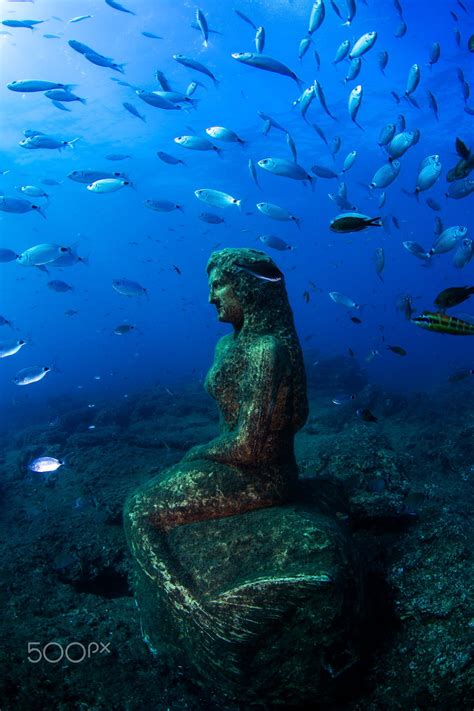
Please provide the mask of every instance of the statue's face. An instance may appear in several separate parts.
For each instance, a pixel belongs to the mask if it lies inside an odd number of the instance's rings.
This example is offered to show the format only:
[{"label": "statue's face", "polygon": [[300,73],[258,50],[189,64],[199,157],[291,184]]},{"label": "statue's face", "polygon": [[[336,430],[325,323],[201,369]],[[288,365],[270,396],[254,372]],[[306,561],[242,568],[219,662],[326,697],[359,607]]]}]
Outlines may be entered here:
[{"label": "statue's face", "polygon": [[209,302],[215,305],[217,310],[219,320],[223,322],[232,323],[237,329],[242,326],[244,318],[243,309],[236,293],[229,281],[223,273],[213,268],[209,276],[209,285],[210,289]]}]

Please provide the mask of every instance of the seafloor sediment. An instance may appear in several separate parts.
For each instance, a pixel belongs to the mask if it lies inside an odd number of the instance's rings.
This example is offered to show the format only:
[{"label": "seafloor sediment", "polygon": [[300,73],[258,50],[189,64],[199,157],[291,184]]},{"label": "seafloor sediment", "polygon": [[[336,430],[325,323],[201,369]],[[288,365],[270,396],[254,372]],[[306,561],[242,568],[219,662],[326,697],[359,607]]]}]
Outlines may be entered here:
[{"label": "seafloor sediment", "polygon": [[[191,446],[209,440],[216,432],[214,405],[197,384],[173,393],[156,390],[88,408],[87,403],[66,405],[50,424],[11,429],[1,435],[1,512],[2,606],[0,702],[3,711],[30,709],[160,711],[239,709],[238,702],[216,698],[210,690],[203,691],[183,660],[167,658],[159,649],[149,651],[130,587],[132,564],[123,535],[122,514],[124,499],[142,483],[180,459]],[[369,606],[363,656],[342,680],[330,679],[332,697],[320,708],[353,710],[471,708],[474,684],[472,579],[474,460],[474,379],[448,384],[434,393],[404,396],[375,389],[335,361],[321,364],[322,379],[309,385],[311,411],[308,423],[297,438],[297,456],[303,478],[317,478],[324,493],[332,488],[341,508],[335,513],[351,534],[367,565]],[[30,472],[26,466],[33,457],[45,454],[66,459],[66,465],[48,477]],[[330,401],[333,394],[350,386],[360,390],[356,401],[338,407]],[[379,417],[376,423],[364,422],[354,414],[357,407],[367,407]],[[70,660],[53,661],[69,646]],[[96,652],[94,644],[107,646],[108,651]],[[91,654],[81,662],[82,646]]]}]

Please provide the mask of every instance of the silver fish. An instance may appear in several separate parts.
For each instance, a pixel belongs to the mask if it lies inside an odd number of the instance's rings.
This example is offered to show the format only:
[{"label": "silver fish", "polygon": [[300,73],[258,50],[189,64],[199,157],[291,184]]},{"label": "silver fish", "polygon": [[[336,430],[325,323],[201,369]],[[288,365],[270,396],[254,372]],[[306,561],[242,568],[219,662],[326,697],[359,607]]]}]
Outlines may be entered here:
[{"label": "silver fish", "polygon": [[453,226],[446,229],[434,240],[432,247],[429,252],[429,255],[442,254],[452,250],[460,240],[466,236],[467,232],[467,227],[458,225],[457,226]]},{"label": "silver fish", "polygon": [[385,265],[385,257],[383,248],[380,247],[375,249],[373,256],[373,259],[377,276],[383,281],[382,273]]},{"label": "silver fish", "polygon": [[412,66],[409,71],[407,79],[407,83],[405,91],[405,97],[411,95],[417,88],[421,78],[421,74],[419,65],[415,63]]},{"label": "silver fish", "polygon": [[320,83],[316,79],[313,85],[314,85],[317,97],[324,111],[334,120],[336,120],[336,117],[332,115],[327,106],[327,105],[323,89]]},{"label": "silver fish", "polygon": [[378,61],[379,67],[383,75],[384,74],[385,76],[385,70],[387,66],[389,58],[389,55],[387,51],[380,51],[378,57]]},{"label": "silver fish", "polygon": [[357,115],[360,108],[361,103],[363,96],[363,89],[361,85],[357,85],[350,93],[348,101],[348,111],[352,121],[360,128],[363,130],[362,127],[357,121]]},{"label": "silver fish", "polygon": [[13,380],[14,383],[20,386],[31,384],[42,380],[51,369],[49,366],[34,366],[22,369],[17,373]]},{"label": "silver fish", "polygon": [[359,58],[355,58],[357,59],[352,60],[349,66],[349,69],[346,76],[344,80],[345,83],[354,79],[359,75],[362,65],[362,60]]},{"label": "silver fish", "polygon": [[2,195],[0,195],[0,211],[19,214],[28,213],[26,212],[34,211],[38,212],[42,217],[46,217],[41,207],[23,198],[13,198]]},{"label": "silver fish", "polygon": [[256,185],[260,188],[260,186],[258,182],[257,173],[254,161],[250,158],[248,161],[248,166],[249,172],[252,178]]},{"label": "silver fish", "polygon": [[163,109],[168,110],[178,110],[182,108],[177,104],[164,98],[157,93],[153,92],[149,92],[138,88],[135,92],[138,97],[143,101],[148,104],[154,107]]},{"label": "silver fish", "polygon": [[176,210],[182,210],[182,206],[168,200],[158,200],[148,199],[144,201],[144,205],[150,209],[160,212],[170,212]]},{"label": "silver fish", "polygon": [[125,102],[122,104],[125,109],[134,116],[141,119],[142,121],[146,122],[146,118],[144,115],[140,114],[136,107],[132,104],[128,102]]},{"label": "silver fish", "polygon": [[251,53],[249,52],[240,52],[230,55],[236,60],[249,66],[252,66],[267,71],[290,77],[296,82],[298,86],[302,87],[302,81],[291,69],[281,62],[267,55]]},{"label": "silver fish", "polygon": [[38,473],[50,473],[55,471],[65,464],[64,460],[59,460],[53,457],[38,457],[29,463],[28,468],[32,471]]},{"label": "silver fish", "polygon": [[18,340],[0,341],[0,358],[5,358],[14,355],[19,352],[22,347],[26,344],[26,341],[22,339]]},{"label": "silver fish", "polygon": [[73,84],[65,84],[47,81],[37,80],[16,80],[7,84],[7,88],[13,91],[22,93],[43,92],[56,89],[62,89],[69,92],[75,85]]},{"label": "silver fish", "polygon": [[203,12],[198,8],[196,10],[196,21],[198,26],[201,31],[203,38],[203,43],[204,47],[208,47],[208,39],[209,31],[207,21],[205,17]]},{"label": "silver fish", "polygon": [[141,285],[137,282],[124,278],[120,279],[116,279],[112,281],[112,288],[120,294],[131,297],[136,296],[146,295],[148,299],[148,292],[146,288]]},{"label": "silver fish", "polygon": [[401,166],[399,160],[393,160],[393,161],[382,166],[374,175],[370,184],[370,187],[376,189],[384,189],[394,181],[399,174]]},{"label": "silver fish", "polygon": [[474,255],[474,245],[472,240],[468,238],[465,238],[460,241],[456,250],[453,257],[453,265],[457,268],[462,268],[470,262]]},{"label": "silver fish", "polygon": [[350,40],[347,39],[342,41],[337,50],[334,59],[332,63],[337,64],[345,59],[349,52],[351,43]]},{"label": "silver fish", "polygon": [[260,235],[259,240],[265,245],[270,248],[280,251],[294,250],[294,248],[278,236],[272,235]]},{"label": "silver fish", "polygon": [[469,195],[474,192],[474,180],[468,178],[464,178],[466,179],[456,181],[451,183],[450,184],[446,193],[445,192],[446,197],[457,199],[461,199]]},{"label": "silver fish", "polygon": [[431,47],[430,52],[429,59],[429,63],[430,67],[438,62],[438,61],[440,57],[440,45],[438,42],[434,42]]},{"label": "silver fish", "polygon": [[218,86],[219,83],[213,73],[204,65],[200,62],[196,61],[189,57],[181,54],[174,54],[173,59],[182,65],[204,74],[210,78],[211,78],[215,86]]},{"label": "silver fish", "polygon": [[231,206],[236,206],[240,208],[242,201],[224,192],[212,189],[199,189],[194,191],[195,195],[199,200],[215,207],[225,208]]},{"label": "silver fish", "polygon": [[315,2],[313,3],[310,15],[308,29],[309,34],[313,34],[322,24],[325,18],[325,9],[324,0],[315,0]]},{"label": "silver fish", "polygon": [[402,243],[404,247],[409,253],[418,258],[424,260],[429,260],[430,255],[424,247],[417,243],[413,241],[404,241]]},{"label": "silver fish", "polygon": [[337,304],[339,304],[347,308],[352,309],[360,309],[360,305],[355,302],[352,298],[345,295],[339,292],[334,291],[329,293],[330,298]]},{"label": "silver fish", "polygon": [[259,202],[256,206],[259,211],[266,216],[279,221],[293,221],[300,228],[300,218],[297,217],[288,212],[287,210],[275,204],[263,202]]},{"label": "silver fish", "polygon": [[263,26],[259,26],[256,31],[255,40],[255,41],[257,52],[261,54],[263,51],[265,43],[265,31]]},{"label": "silver fish", "polygon": [[309,181],[312,186],[313,184],[313,177],[309,175],[305,169],[297,163],[285,159],[275,158],[264,158],[257,163],[260,168],[272,173],[272,174],[297,180]]},{"label": "silver fish", "polygon": [[357,58],[362,56],[371,49],[377,39],[377,31],[372,31],[366,33],[359,38],[355,43],[352,49],[349,54],[349,59]]},{"label": "silver fish", "polygon": [[355,161],[357,156],[357,151],[353,149],[346,157],[344,161],[343,166],[342,173],[346,172],[351,168]]},{"label": "silver fish", "polygon": [[110,6],[110,7],[119,11],[133,15],[136,15],[136,13],[126,8],[114,0],[105,0],[106,4]]},{"label": "silver fish", "polygon": [[298,59],[301,61],[308,50],[311,44],[311,39],[307,37],[304,37],[300,42],[298,52]]}]

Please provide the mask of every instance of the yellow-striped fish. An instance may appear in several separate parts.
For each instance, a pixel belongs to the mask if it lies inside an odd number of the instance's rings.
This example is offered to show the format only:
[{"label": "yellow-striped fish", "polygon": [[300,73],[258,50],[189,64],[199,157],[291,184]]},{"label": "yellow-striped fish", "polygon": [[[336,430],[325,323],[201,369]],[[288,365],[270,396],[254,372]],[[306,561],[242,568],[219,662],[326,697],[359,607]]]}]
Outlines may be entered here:
[{"label": "yellow-striped fish", "polygon": [[440,312],[436,312],[424,311],[421,315],[411,319],[411,322],[425,329],[441,333],[453,335],[474,335],[474,324],[456,317],[447,315]]}]

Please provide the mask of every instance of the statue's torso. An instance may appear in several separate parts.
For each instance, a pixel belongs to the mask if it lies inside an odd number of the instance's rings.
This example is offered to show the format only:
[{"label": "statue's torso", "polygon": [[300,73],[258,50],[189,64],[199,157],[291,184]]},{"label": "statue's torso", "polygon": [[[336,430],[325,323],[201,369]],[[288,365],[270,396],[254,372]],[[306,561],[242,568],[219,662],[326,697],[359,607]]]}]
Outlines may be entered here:
[{"label": "statue's torso", "polygon": [[234,338],[233,333],[222,337],[217,346],[214,361],[206,377],[205,388],[209,395],[215,399],[218,404],[221,417],[221,424],[227,429],[233,429],[237,423],[240,407],[240,399],[241,383],[246,369],[247,357],[246,348]]}]

